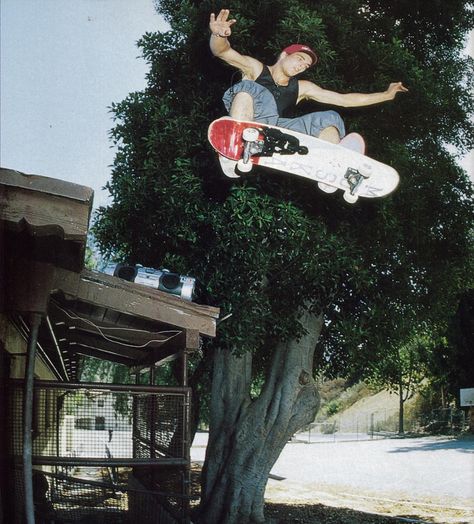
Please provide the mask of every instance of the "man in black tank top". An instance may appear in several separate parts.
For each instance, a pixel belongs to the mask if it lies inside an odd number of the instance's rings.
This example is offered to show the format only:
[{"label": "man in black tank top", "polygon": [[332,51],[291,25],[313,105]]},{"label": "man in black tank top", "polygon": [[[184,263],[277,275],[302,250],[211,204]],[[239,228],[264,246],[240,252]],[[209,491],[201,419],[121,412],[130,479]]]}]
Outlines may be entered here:
[{"label": "man in black tank top", "polygon": [[287,86],[276,84],[271,75],[271,72],[268,66],[264,66],[260,75],[255,80],[255,82],[261,85],[269,90],[275,100],[279,116],[284,117],[286,110],[295,106],[298,98],[298,80],[294,77],[290,78]]},{"label": "man in black tank top", "polygon": [[295,77],[317,63],[318,59],[316,54],[309,46],[301,44],[293,44],[283,49],[275,64],[268,67],[253,57],[242,55],[232,48],[228,39],[232,31],[231,27],[237,21],[229,18],[229,10],[223,9],[216,15],[211,13],[209,26],[211,31],[210,47],[213,54],[242,72],[242,80],[224,93],[223,100],[226,107],[232,117],[242,120],[250,120],[275,125],[311,135],[337,144],[345,134],[345,128],[341,116],[334,110],[310,113],[296,118],[290,118],[289,113],[301,100],[313,100],[317,102],[342,107],[356,107],[372,105],[395,99],[396,94],[408,91],[401,82],[390,83],[386,91],[374,93],[353,93],[343,94],[327,90],[307,80],[299,80]]}]

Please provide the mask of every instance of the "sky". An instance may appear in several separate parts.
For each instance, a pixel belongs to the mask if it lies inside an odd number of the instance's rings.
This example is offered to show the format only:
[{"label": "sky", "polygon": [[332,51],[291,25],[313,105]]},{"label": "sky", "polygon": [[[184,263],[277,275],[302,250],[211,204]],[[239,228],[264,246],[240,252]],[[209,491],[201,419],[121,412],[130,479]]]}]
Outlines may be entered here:
[{"label": "sky", "polygon": [[0,58],[1,62],[0,105],[1,111],[0,132],[0,165],[26,173],[44,175],[88,186],[94,189],[94,207],[108,203],[108,192],[101,189],[109,179],[115,152],[108,135],[114,123],[109,109],[112,102],[121,102],[130,92],[144,89],[148,67],[135,43],[146,31],[166,30],[166,24],[154,9],[152,0],[0,0],[1,36]]},{"label": "sky", "polygon": [[[26,173],[50,176],[94,188],[94,208],[108,203],[108,192],[102,189],[110,176],[115,151],[109,138],[109,132],[113,125],[112,116],[109,110],[111,104],[123,100],[130,92],[144,89],[148,67],[140,57],[136,42],[146,31],[167,30],[165,22],[155,11],[152,0],[0,0],[1,41],[0,54],[1,63],[0,96],[0,165]],[[474,158],[472,154],[461,163],[474,176]],[[471,37],[470,54],[474,51]]]}]

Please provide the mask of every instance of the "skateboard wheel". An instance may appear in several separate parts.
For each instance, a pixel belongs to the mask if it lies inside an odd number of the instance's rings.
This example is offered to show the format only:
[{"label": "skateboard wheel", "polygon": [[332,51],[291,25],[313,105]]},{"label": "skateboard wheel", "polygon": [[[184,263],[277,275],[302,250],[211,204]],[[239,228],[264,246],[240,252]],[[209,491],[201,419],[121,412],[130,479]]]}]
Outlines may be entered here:
[{"label": "skateboard wheel", "polygon": [[344,200],[349,203],[352,204],[354,204],[358,199],[358,195],[352,195],[349,191],[345,191],[343,195]]},{"label": "skateboard wheel", "polygon": [[253,142],[257,140],[258,140],[259,134],[259,133],[258,129],[254,128],[246,128],[243,130],[242,137],[243,139],[248,142]]},{"label": "skateboard wheel", "polygon": [[223,171],[224,175],[230,178],[240,178],[240,176],[236,171],[237,162],[229,159],[220,155],[219,156],[219,160],[222,171]]},{"label": "skateboard wheel", "polygon": [[245,163],[243,160],[239,160],[237,163],[237,168],[238,172],[246,173],[251,171],[253,167],[253,165],[250,161]]},{"label": "skateboard wheel", "polygon": [[338,188],[331,185],[327,184],[323,182],[318,182],[318,186],[321,191],[328,193],[332,193],[336,191],[337,191]]}]

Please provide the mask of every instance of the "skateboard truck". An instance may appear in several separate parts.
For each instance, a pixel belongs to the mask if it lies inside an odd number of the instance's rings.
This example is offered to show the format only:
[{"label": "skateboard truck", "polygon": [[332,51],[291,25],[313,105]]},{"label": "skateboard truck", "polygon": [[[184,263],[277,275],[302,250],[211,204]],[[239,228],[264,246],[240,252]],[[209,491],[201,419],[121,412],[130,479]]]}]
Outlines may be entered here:
[{"label": "skateboard truck", "polygon": [[276,153],[283,155],[288,155],[297,154],[304,155],[308,154],[308,148],[305,146],[301,146],[299,139],[289,134],[283,132],[278,129],[267,128],[263,130],[262,133],[264,137],[263,144],[263,148],[259,156],[271,156]]},{"label": "skateboard truck", "polygon": [[[299,154],[304,155],[308,154],[308,148],[305,146],[301,146],[298,139],[277,129],[247,128],[242,132],[242,137],[245,143],[242,158],[239,165],[241,169],[243,165],[250,164],[250,156],[271,156],[276,153],[283,155]],[[263,140],[258,139],[261,133],[263,136]]]},{"label": "skateboard truck", "polygon": [[344,177],[348,182],[350,190],[350,195],[354,195],[361,184],[363,180],[369,178],[369,175],[365,175],[358,170],[353,168],[348,168],[344,176]]},{"label": "skateboard truck", "polygon": [[242,137],[244,141],[244,147],[242,159],[243,163],[246,164],[250,162],[250,157],[259,154],[263,149],[263,140],[258,140],[259,134],[259,130],[256,128],[246,128],[243,132]]}]

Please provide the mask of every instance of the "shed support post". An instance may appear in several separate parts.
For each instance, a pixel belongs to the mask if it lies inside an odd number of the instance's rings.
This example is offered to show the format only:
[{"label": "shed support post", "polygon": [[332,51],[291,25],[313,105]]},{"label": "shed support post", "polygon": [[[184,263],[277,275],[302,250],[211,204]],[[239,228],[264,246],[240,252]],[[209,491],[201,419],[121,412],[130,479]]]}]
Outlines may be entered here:
[{"label": "shed support post", "polygon": [[35,524],[34,507],[33,480],[32,459],[32,431],[33,409],[34,374],[36,350],[39,329],[42,318],[39,313],[31,313],[31,328],[28,343],[25,373],[23,400],[23,468],[24,482],[25,504],[25,514],[27,524]]}]

